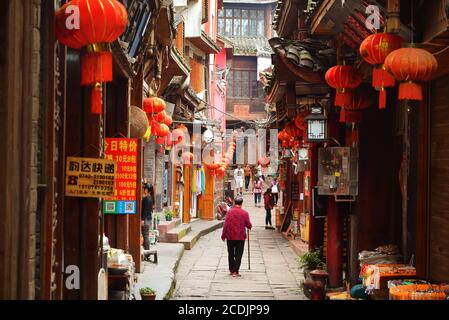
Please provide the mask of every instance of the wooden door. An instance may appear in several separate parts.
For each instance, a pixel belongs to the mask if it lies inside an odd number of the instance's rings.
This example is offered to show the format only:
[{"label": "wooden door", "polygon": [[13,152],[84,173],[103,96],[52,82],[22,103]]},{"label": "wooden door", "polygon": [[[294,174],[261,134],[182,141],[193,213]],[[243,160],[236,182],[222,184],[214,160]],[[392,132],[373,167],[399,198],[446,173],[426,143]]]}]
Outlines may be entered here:
[{"label": "wooden door", "polygon": [[447,99],[447,89],[449,85],[449,75],[435,81],[432,86],[431,93],[430,128],[431,149],[430,150],[430,194],[429,231],[429,246],[428,250],[429,258],[429,277],[432,281],[436,281],[440,282],[449,281],[449,182],[449,102]]}]

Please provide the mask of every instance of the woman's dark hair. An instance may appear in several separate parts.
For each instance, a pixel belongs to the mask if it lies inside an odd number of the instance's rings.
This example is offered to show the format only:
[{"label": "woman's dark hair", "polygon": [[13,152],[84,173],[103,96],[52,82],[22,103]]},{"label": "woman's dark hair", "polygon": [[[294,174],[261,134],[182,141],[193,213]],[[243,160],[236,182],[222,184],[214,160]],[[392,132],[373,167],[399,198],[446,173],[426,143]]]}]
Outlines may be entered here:
[{"label": "woman's dark hair", "polygon": [[271,193],[272,191],[271,187],[270,189],[269,187],[266,191],[266,193]]},{"label": "woman's dark hair", "polygon": [[240,197],[235,198],[234,203],[236,204],[234,205],[238,205],[241,206],[243,203],[243,198],[239,196]]}]

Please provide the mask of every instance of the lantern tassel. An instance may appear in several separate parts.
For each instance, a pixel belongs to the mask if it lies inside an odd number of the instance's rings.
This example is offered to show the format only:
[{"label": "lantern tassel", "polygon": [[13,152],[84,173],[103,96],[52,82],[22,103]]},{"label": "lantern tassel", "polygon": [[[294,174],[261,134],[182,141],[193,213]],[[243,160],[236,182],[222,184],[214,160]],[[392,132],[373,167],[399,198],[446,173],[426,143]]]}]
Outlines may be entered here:
[{"label": "lantern tassel", "polygon": [[387,87],[394,87],[395,85],[395,78],[388,73],[387,71],[382,68],[375,68],[374,70],[373,68],[372,86],[376,88]]},{"label": "lantern tassel", "polygon": [[101,52],[90,52],[86,54],[82,57],[81,66],[81,86],[87,86],[99,82],[111,82],[113,79],[113,72],[112,53],[107,51]]},{"label": "lantern tassel", "polygon": [[92,87],[91,96],[91,113],[101,115],[102,113],[102,87],[100,83],[96,84]]},{"label": "lantern tassel", "polygon": [[379,109],[385,109],[386,107],[387,100],[387,96],[385,88],[382,87],[380,92],[379,95]]},{"label": "lantern tassel", "polygon": [[407,82],[405,83],[401,83],[399,89],[399,95],[398,99],[401,100],[415,100],[422,101],[423,99],[422,92],[422,88],[420,84],[412,82]]},{"label": "lantern tassel", "polygon": [[345,123],[346,121],[346,112],[345,108],[341,108],[340,115],[340,123]]},{"label": "lantern tassel", "polygon": [[335,106],[345,107],[349,105],[352,99],[352,94],[350,91],[340,92],[337,91],[335,99]]}]

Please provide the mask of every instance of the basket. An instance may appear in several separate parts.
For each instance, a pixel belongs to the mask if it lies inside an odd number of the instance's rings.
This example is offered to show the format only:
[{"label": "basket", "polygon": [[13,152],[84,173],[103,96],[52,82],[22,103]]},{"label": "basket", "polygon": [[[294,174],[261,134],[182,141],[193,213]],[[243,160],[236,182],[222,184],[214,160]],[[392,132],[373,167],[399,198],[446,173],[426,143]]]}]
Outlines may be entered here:
[{"label": "basket", "polygon": [[422,284],[416,285],[406,285],[394,287],[390,289],[390,300],[446,300],[446,295],[442,286],[438,285]]},{"label": "basket", "polygon": [[130,109],[130,134],[131,138],[140,138],[144,136],[149,126],[149,122],[146,113],[141,109],[135,106],[131,106]]}]

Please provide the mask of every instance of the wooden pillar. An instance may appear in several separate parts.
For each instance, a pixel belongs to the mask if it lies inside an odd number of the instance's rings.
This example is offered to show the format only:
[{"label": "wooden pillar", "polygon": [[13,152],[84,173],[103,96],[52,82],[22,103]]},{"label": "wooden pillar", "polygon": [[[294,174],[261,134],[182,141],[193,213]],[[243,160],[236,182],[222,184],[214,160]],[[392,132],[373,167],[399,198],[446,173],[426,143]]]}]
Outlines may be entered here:
[{"label": "wooden pillar", "polygon": [[[100,234],[102,215],[99,199],[78,198],[66,197],[64,203],[64,222],[65,250],[64,265],[74,265],[80,268],[80,290],[69,290],[65,288],[64,299],[97,299],[97,285],[101,251]],[[67,88],[67,114],[66,157],[76,155],[80,157],[101,158],[100,152],[103,141],[101,134],[101,126],[100,117],[90,113],[90,90],[80,88],[80,72],[79,51],[69,50],[67,65]]]},{"label": "wooden pillar", "polygon": [[214,220],[214,216],[215,208],[214,204],[215,186],[215,177],[211,172],[209,169],[205,168],[205,192],[203,197],[202,198],[203,206],[202,204],[203,213],[202,211],[203,215],[202,218],[206,220]]},{"label": "wooden pillar", "polygon": [[333,197],[329,197],[328,205],[327,220],[327,270],[329,274],[329,287],[334,288],[341,287],[342,285],[342,217],[341,213],[338,209],[338,205]]},{"label": "wooden pillar", "polygon": [[183,208],[183,223],[189,223],[190,221],[191,196],[191,179],[192,171],[190,166],[184,165],[184,177]]},{"label": "wooden pillar", "polygon": [[309,153],[310,169],[310,189],[311,195],[308,200],[308,207],[310,208],[309,231],[309,251],[313,251],[318,247],[322,245],[322,231],[321,233],[322,225],[322,219],[318,219],[313,216],[312,211],[312,207],[313,205],[312,200],[312,196],[313,188],[317,185],[318,175],[318,149],[316,144],[311,144]]},{"label": "wooden pillar", "polygon": [[[141,231],[141,206],[142,190],[140,181],[142,181],[144,174],[144,165],[143,146],[142,139],[138,139],[137,173],[136,207],[136,215],[130,215],[128,225],[129,230],[128,234],[129,252],[132,256],[135,263],[136,272],[141,273],[141,267],[140,241]],[[143,67],[141,67],[132,82],[131,104],[140,107],[143,105]]]},{"label": "wooden pillar", "polygon": [[401,28],[400,13],[400,0],[388,0],[388,4],[387,13],[388,17],[387,26],[387,31],[391,33],[399,33]]}]

